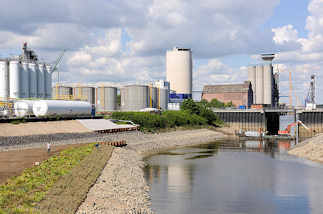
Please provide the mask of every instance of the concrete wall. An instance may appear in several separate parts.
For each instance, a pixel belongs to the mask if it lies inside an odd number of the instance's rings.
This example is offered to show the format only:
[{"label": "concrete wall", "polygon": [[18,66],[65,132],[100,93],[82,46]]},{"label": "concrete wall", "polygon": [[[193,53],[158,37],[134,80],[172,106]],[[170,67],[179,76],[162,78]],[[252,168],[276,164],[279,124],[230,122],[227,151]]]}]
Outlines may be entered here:
[{"label": "concrete wall", "polygon": [[204,99],[208,101],[209,103],[212,99],[216,99],[222,102],[226,103],[232,101],[232,103],[236,106],[244,105],[248,106],[248,97],[250,97],[247,92],[239,92],[241,93],[235,92],[237,93],[214,93],[210,94],[210,93],[202,95],[202,99]]}]

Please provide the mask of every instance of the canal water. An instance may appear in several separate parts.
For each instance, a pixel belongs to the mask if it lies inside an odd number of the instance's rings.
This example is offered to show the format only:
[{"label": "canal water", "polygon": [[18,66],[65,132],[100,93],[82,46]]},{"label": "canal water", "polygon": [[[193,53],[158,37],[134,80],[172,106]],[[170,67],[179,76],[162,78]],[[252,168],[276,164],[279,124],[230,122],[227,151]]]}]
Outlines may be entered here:
[{"label": "canal water", "polygon": [[321,164],[296,158],[287,154],[287,150],[292,144],[287,141],[281,141],[274,144],[255,141],[247,141],[245,142],[218,142],[206,145],[180,149],[153,156],[146,159],[145,177],[150,186],[152,207],[157,214],[195,214],[200,213],[205,214],[212,213],[245,213],[266,214],[279,213],[290,214],[323,213],[323,168]]}]

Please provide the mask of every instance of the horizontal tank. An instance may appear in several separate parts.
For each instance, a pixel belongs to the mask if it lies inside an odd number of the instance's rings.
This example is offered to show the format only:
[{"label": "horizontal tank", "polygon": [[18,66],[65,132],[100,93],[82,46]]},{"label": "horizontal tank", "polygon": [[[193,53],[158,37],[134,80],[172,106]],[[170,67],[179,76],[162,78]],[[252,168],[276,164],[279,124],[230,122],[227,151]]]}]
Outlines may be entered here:
[{"label": "horizontal tank", "polygon": [[4,61],[0,61],[0,100],[7,100],[9,96],[9,62],[6,60],[2,60]]},{"label": "horizontal tank", "polygon": [[97,88],[96,89],[96,111],[102,112],[103,111],[115,111],[117,108],[117,88],[113,87],[99,87]]},{"label": "horizontal tank", "polygon": [[184,94],[191,95],[192,93],[192,53],[190,49],[176,48],[176,47],[172,50],[167,51],[166,56],[166,76],[167,80],[170,84],[170,90],[176,92],[176,94]]},{"label": "horizontal tank", "polygon": [[20,62],[15,60],[11,60],[9,63],[9,84],[10,98],[12,98],[16,99],[21,98],[21,70],[22,70]]},{"label": "horizontal tank", "polygon": [[158,108],[162,110],[166,110],[168,109],[169,95],[169,90],[166,88],[158,88],[158,103],[157,108]]},{"label": "horizontal tank", "polygon": [[39,101],[36,101],[33,105],[33,111],[34,115],[38,117],[43,116],[67,115],[90,115],[92,107],[90,103],[82,101],[75,101],[55,100],[43,100]]},{"label": "horizontal tank", "polygon": [[24,117],[33,115],[33,105],[35,101],[29,100],[20,100],[14,103],[14,114],[18,117]]}]

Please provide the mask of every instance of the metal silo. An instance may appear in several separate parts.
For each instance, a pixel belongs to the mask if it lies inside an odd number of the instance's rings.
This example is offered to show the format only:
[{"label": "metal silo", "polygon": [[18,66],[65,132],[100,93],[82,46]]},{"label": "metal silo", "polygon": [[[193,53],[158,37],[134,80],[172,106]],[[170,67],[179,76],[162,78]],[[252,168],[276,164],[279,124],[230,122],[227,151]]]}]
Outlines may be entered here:
[{"label": "metal silo", "polygon": [[157,88],[155,87],[149,87],[149,107],[153,108],[157,108],[158,99],[158,95]]},{"label": "metal silo", "polygon": [[127,89],[125,86],[124,88],[120,88],[121,104],[120,109],[124,111],[128,108],[127,105],[126,101],[128,100],[127,96],[128,97]]},{"label": "metal silo", "polygon": [[7,60],[3,60],[1,61],[0,62],[0,100],[7,100],[9,96],[9,62]]},{"label": "metal silo", "polygon": [[271,64],[265,64],[263,68],[264,76],[263,74],[264,82],[264,104],[267,104],[271,105],[272,104],[272,100],[273,80],[273,68]]},{"label": "metal silo", "polygon": [[124,104],[122,110],[127,111],[138,111],[142,109],[147,108],[149,105],[148,101],[149,99],[149,87],[144,85],[130,85],[125,87],[126,90],[122,92],[121,96],[125,95],[124,96]]},{"label": "metal silo", "polygon": [[36,98],[37,96],[37,92],[38,88],[37,84],[38,84],[37,78],[37,74],[36,65],[35,63],[29,63],[30,75],[30,80],[29,84],[30,82],[29,89],[30,97],[32,98]]},{"label": "metal silo", "polygon": [[169,95],[169,90],[166,88],[158,88],[158,103],[157,108],[164,110],[167,110],[168,109]]},{"label": "metal silo", "polygon": [[257,65],[256,68],[256,102],[254,103],[259,104],[263,104],[264,102],[264,92],[263,94],[264,88],[264,83],[263,78],[264,80],[263,71],[263,65]]},{"label": "metal silo", "polygon": [[166,56],[166,77],[168,82],[169,80],[170,84],[170,88],[172,91],[176,91],[176,94],[180,94],[187,95],[191,97],[192,93],[192,54],[190,49],[174,48],[173,50],[167,51]]},{"label": "metal silo", "polygon": [[255,103],[256,99],[256,66],[249,66],[248,69],[248,79],[251,83],[253,92],[253,103]]},{"label": "metal silo", "polygon": [[52,96],[52,73],[51,75],[52,70],[51,65],[46,65],[45,80],[45,97],[47,98],[51,98]]},{"label": "metal silo", "polygon": [[30,70],[27,62],[22,62],[22,76],[21,74],[22,80],[22,97],[25,98],[29,98],[30,96]]},{"label": "metal silo", "polygon": [[95,88],[93,87],[76,87],[74,88],[73,89],[73,97],[74,99],[78,99],[84,101],[86,101],[92,104],[95,104]]},{"label": "metal silo", "polygon": [[45,80],[44,75],[45,75],[44,71],[46,70],[44,64],[38,64],[38,66],[36,66],[36,69],[38,69],[38,79],[37,77],[38,85],[37,83],[38,91],[37,89],[38,93],[38,97],[40,98],[44,98],[45,96]]},{"label": "metal silo", "polygon": [[9,63],[9,72],[10,98],[16,98],[14,99],[21,98],[21,72],[22,70],[20,62],[16,60],[11,60]]},{"label": "metal silo", "polygon": [[100,112],[105,111],[115,111],[117,107],[117,88],[113,87],[99,87],[97,88],[96,89],[96,110]]}]

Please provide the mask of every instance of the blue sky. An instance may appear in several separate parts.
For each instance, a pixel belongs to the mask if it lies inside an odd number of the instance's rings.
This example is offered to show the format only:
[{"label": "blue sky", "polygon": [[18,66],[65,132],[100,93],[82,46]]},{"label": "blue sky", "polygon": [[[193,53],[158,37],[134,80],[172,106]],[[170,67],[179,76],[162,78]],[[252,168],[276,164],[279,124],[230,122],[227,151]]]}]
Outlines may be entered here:
[{"label": "blue sky", "polygon": [[320,93],[320,74],[323,67],[323,24],[318,21],[323,18],[323,0],[199,0],[132,0],[96,0],[80,2],[76,0],[35,0],[31,1],[3,0],[0,10],[0,45],[2,57],[19,53],[22,44],[25,40],[46,62],[53,62],[63,49],[67,49],[60,68],[62,81],[66,83],[97,83],[118,86],[131,83],[144,83],[165,78],[165,53],[175,45],[193,49],[194,71],[194,89],[199,90],[206,84],[238,83],[247,80],[246,65],[260,63],[256,55],[266,52],[280,52],[275,62],[280,68],[281,72],[280,84],[282,92],[288,91],[288,69],[293,71],[294,94],[303,100],[308,87],[310,74],[316,73],[318,77],[318,101],[323,103]]}]

